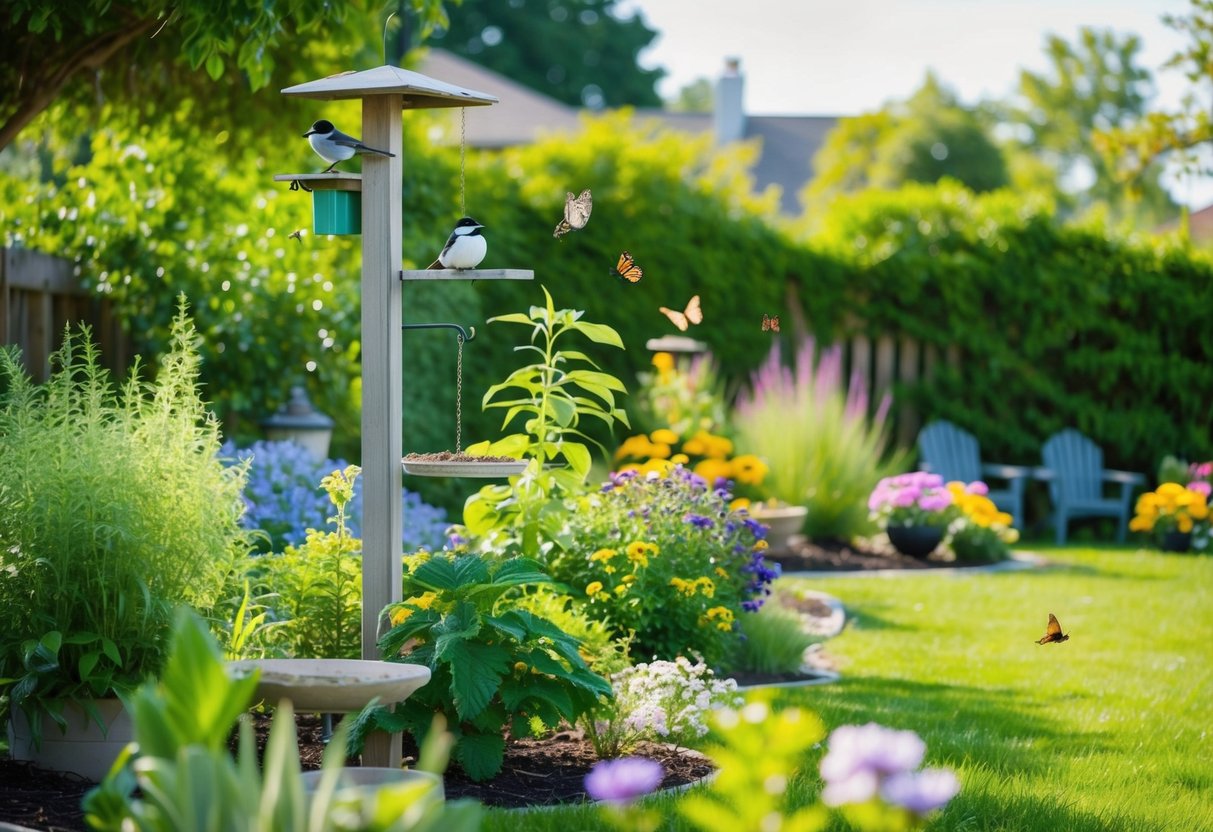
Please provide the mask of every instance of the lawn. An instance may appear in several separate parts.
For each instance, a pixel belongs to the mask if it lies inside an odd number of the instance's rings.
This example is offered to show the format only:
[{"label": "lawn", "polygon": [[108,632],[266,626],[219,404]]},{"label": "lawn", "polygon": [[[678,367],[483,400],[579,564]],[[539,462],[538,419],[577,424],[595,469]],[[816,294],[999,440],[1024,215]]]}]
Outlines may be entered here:
[{"label": "lawn", "polygon": [[[871,721],[917,731],[928,744],[927,764],[954,767],[963,782],[961,794],[927,827],[933,830],[1055,830],[1073,832],[1101,830],[1200,832],[1213,829],[1213,755],[1209,733],[1213,720],[1213,559],[1135,549],[1036,549],[1056,565],[1032,571],[958,575],[792,579],[839,596],[853,617],[843,634],[826,646],[841,664],[842,680],[833,685],[784,691],[776,701],[814,709],[829,727]],[[487,830],[558,830],[606,828],[585,810],[532,811],[523,821],[516,813],[491,812]],[[1071,640],[1061,644],[1037,645],[1050,611],[1056,614]],[[820,788],[814,770],[819,755],[806,763],[807,776],[793,781],[809,802]]]}]

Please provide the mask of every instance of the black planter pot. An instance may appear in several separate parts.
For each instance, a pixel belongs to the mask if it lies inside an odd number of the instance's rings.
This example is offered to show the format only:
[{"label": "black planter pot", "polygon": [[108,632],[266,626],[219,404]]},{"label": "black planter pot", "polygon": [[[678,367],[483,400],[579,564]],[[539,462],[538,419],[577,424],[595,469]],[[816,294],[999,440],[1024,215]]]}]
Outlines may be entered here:
[{"label": "black planter pot", "polygon": [[1189,551],[1191,543],[1191,533],[1175,531],[1169,531],[1163,533],[1160,545],[1160,549],[1165,552],[1170,552],[1181,553]]},{"label": "black planter pot", "polygon": [[886,531],[890,541],[897,551],[907,556],[924,559],[930,555],[943,540],[945,529],[940,526],[927,526],[889,526]]}]

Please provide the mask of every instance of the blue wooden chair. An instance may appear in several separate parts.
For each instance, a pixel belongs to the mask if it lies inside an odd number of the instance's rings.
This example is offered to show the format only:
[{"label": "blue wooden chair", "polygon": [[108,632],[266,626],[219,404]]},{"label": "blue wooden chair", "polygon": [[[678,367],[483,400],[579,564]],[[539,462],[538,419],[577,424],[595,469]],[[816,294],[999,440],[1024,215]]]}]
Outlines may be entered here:
[{"label": "blue wooden chair", "polygon": [[941,475],[945,481],[961,481],[967,483],[980,480],[989,485],[990,478],[1006,481],[1006,488],[991,489],[988,496],[998,508],[1011,514],[1013,525],[1018,529],[1023,529],[1023,505],[1025,485],[1033,470],[1029,467],[981,462],[978,441],[972,434],[948,421],[939,420],[929,424],[920,431],[917,442],[920,455],[920,468]]},{"label": "blue wooden chair", "polygon": [[[1047,481],[1054,512],[1057,545],[1065,544],[1069,519],[1084,517],[1112,517],[1118,520],[1117,540],[1124,542],[1131,511],[1131,500],[1134,487],[1145,483],[1143,474],[1104,469],[1102,449],[1078,430],[1066,429],[1051,436],[1042,447],[1043,469],[1037,469],[1034,476]],[[1105,497],[1104,484],[1120,484],[1120,494],[1114,497]]]}]

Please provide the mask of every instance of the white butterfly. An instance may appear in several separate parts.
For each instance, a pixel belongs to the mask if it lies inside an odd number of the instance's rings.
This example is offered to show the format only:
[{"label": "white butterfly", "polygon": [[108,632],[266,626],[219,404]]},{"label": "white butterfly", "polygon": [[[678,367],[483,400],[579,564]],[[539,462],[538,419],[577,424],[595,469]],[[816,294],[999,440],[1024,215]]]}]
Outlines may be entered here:
[{"label": "white butterfly", "polygon": [[679,330],[685,332],[690,324],[700,324],[703,318],[699,295],[695,295],[689,301],[684,311],[680,312],[663,307],[659,307],[659,311],[663,313]]},{"label": "white butterfly", "polygon": [[564,211],[564,217],[556,227],[553,236],[558,238],[572,230],[584,228],[591,214],[592,206],[591,191],[587,188],[577,198],[571,193],[567,193]]}]

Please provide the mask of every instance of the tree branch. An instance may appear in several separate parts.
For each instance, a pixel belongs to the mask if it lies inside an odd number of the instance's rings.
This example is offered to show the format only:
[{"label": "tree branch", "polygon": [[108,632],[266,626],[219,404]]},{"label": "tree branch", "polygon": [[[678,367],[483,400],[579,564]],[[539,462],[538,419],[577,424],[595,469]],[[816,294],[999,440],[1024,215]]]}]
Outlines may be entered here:
[{"label": "tree branch", "polygon": [[29,123],[52,103],[70,79],[82,69],[100,67],[116,53],[156,26],[157,19],[142,19],[122,28],[116,29],[91,39],[44,79],[35,79],[20,95],[18,108],[0,127],[0,151],[8,146]]}]

